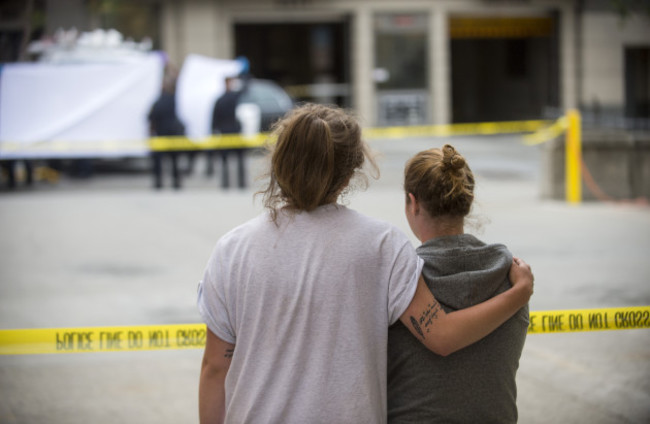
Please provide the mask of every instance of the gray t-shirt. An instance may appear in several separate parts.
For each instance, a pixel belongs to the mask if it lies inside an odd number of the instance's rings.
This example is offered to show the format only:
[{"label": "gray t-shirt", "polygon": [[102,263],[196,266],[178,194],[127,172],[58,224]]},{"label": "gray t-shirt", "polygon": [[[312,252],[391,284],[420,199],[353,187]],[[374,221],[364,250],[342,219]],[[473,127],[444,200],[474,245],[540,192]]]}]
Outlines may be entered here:
[{"label": "gray t-shirt", "polygon": [[226,423],[384,423],[386,419],[386,355],[388,327],[399,319],[412,300],[423,265],[407,237],[392,225],[362,215],[341,205],[325,205],[309,213],[303,212],[290,217],[280,213],[277,226],[264,214],[231,231],[220,239],[208,263],[199,289],[198,308],[209,329],[223,340],[236,345],[230,368],[226,378]]},{"label": "gray t-shirt", "polygon": [[[515,378],[528,327],[528,307],[526,306],[492,333],[476,343],[446,357],[442,357],[429,351],[411,335],[408,329],[399,322],[390,327],[388,355],[388,423],[517,423],[516,388]],[[423,276],[428,286],[445,311],[463,309],[486,300],[506,290],[511,286],[508,277],[512,256],[505,246],[498,244],[487,245],[471,235],[461,235],[435,238],[426,242],[415,251],[425,260]]]}]

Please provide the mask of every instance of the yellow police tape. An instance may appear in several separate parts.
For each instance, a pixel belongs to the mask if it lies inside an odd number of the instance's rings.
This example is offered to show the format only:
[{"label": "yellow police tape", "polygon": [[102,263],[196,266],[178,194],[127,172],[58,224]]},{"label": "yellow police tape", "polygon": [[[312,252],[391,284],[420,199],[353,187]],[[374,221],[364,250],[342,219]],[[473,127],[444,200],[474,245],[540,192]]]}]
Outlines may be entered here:
[{"label": "yellow police tape", "polygon": [[[517,121],[474,123],[441,125],[411,126],[381,127],[363,129],[363,136],[367,139],[377,139],[419,137],[445,137],[457,135],[488,135],[510,133],[539,133],[553,123],[543,120],[532,120],[528,121]],[[251,148],[264,146],[270,139],[269,133],[262,133],[255,136],[249,137],[238,135],[211,136],[200,139],[191,139],[184,137],[154,137],[149,140],[149,148],[154,152],[238,148]]]},{"label": "yellow police tape", "polygon": [[526,121],[487,122],[481,123],[468,123],[441,125],[413,126],[397,127],[377,127],[364,129],[363,134],[367,139],[390,138],[419,137],[444,137],[458,135],[487,135],[513,133],[526,133],[539,131],[551,124],[551,122],[543,120],[532,120]]},{"label": "yellow police tape", "polygon": [[531,145],[535,145],[547,142],[560,136],[567,130],[568,126],[568,120],[566,116],[562,116],[550,125],[541,128],[531,134],[523,136],[524,144]]},{"label": "yellow police tape", "polygon": [[150,150],[155,152],[170,151],[210,150],[238,148],[253,148],[265,145],[270,135],[266,133],[261,133],[253,136],[231,135],[211,136],[199,139],[191,139],[183,136],[169,137],[154,137],[150,139],[148,143]]},{"label": "yellow police tape", "polygon": [[[239,148],[259,148],[273,141],[269,133],[260,133],[252,136],[240,135],[213,135],[201,138],[190,138],[183,136],[152,137],[146,140],[111,140],[82,142],[78,141],[54,140],[35,143],[27,143],[6,141],[0,144],[0,152],[9,158],[32,157],[47,157],[53,154],[59,155],[66,154],[81,156],[128,155],[141,156],[149,151],[158,152],[213,150]],[[529,133],[534,145],[542,136],[544,141],[559,128],[556,123],[544,120],[531,120],[527,121],[516,121],[414,126],[404,126],[365,128],[362,133],[366,139],[382,139],[416,137],[446,137],[458,135],[486,135],[516,133]]]},{"label": "yellow police tape", "polygon": [[162,350],[202,348],[205,344],[206,338],[206,324],[179,324],[177,325],[159,325],[137,326],[61,328],[0,330],[0,354],[11,355],[57,353],[106,352],[127,351]]},{"label": "yellow police tape", "polygon": [[633,307],[569,310],[536,311],[530,313],[530,320],[528,330],[528,334],[590,331],[611,330],[639,329],[650,328],[650,306],[639,306]]},{"label": "yellow police tape", "polygon": [[[488,135],[510,133],[536,133],[543,130],[552,123],[544,120],[531,120],[529,121],[516,121],[437,125],[383,127],[367,128],[363,130],[363,136],[367,139],[377,139],[419,137],[445,137],[457,135]],[[264,146],[270,139],[269,133],[262,133],[255,136],[230,135],[218,136],[211,136],[200,139],[190,139],[186,137],[154,137],[149,140],[149,148],[153,151],[159,152],[235,148],[251,148]]]},{"label": "yellow police tape", "polygon": [[[0,330],[0,355],[48,354],[159,350],[192,349],[203,348],[206,340],[206,324],[179,324],[177,325],[164,325],[70,328]],[[650,329],[650,306],[614,308],[571,310],[539,311],[530,313],[529,334],[634,329]]]}]

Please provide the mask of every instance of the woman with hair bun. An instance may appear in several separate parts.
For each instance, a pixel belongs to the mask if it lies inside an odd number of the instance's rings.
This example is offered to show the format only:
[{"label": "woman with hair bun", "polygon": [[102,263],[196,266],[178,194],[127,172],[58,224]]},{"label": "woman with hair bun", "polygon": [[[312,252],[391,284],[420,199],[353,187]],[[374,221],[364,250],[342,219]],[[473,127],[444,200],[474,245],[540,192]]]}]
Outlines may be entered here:
[{"label": "woman with hair bun", "polygon": [[386,354],[389,325],[399,320],[430,349],[445,355],[475,342],[499,326],[527,302],[533,290],[533,276],[525,262],[512,265],[514,288],[476,307],[449,314],[442,311],[421,278],[422,264],[406,236],[393,226],[361,214],[336,202],[366,162],[375,166],[356,120],[340,108],[308,104],[293,110],[274,129],[276,141],[270,155],[269,183],[262,193],[267,212],[228,232],[219,240],[209,260],[198,293],[198,309],[208,328],[199,385],[199,413],[201,423],[225,422],[234,423],[386,423]]},{"label": "woman with hair bun", "polygon": [[[425,348],[412,337],[409,329],[400,322],[389,327],[388,360],[388,423],[516,423],[518,418],[516,402],[516,385],[515,378],[528,327],[528,306],[524,306],[495,331],[476,343],[444,358]],[[424,262],[422,274],[426,284],[445,312],[460,311],[510,289],[509,273],[513,259],[512,254],[502,244],[487,244],[464,232],[464,219],[469,213],[474,197],[474,177],[464,158],[449,144],[440,149],[431,149],[419,153],[408,161],[405,168],[404,187],[406,194],[406,216],[413,233],[423,244],[415,250]]]}]

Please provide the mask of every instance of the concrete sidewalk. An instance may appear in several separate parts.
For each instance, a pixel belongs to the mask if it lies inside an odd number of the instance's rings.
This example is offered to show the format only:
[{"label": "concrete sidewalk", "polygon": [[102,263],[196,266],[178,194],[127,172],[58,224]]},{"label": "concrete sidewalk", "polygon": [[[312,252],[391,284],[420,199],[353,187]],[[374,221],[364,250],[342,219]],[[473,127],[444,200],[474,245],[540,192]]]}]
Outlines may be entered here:
[{"label": "concrete sidewalk", "polygon": [[[195,306],[196,286],[215,241],[226,231],[261,212],[261,205],[253,201],[254,189],[221,191],[217,180],[207,180],[199,168],[180,191],[151,189],[152,180],[149,175],[99,176],[87,181],[62,181],[54,187],[42,182],[33,188],[0,195],[0,328],[71,327],[187,323],[200,322]],[[650,207],[636,205],[591,203],[576,207],[539,198],[539,150],[521,145],[517,137],[457,138],[450,141],[467,157],[479,180],[473,221],[482,228],[472,232],[488,242],[502,242],[532,265],[537,280],[531,310],[568,309],[650,305],[650,260]],[[197,391],[201,350],[0,357],[0,423],[161,423],[198,422]],[[650,423],[650,329],[580,333],[529,335],[518,374],[520,423]],[[346,200],[351,208],[391,222],[410,234],[403,212],[401,174],[404,161],[414,153],[449,140],[412,139],[372,142],[381,153],[382,177],[366,191],[354,193]],[[261,168],[259,157],[250,157],[251,175]]]}]

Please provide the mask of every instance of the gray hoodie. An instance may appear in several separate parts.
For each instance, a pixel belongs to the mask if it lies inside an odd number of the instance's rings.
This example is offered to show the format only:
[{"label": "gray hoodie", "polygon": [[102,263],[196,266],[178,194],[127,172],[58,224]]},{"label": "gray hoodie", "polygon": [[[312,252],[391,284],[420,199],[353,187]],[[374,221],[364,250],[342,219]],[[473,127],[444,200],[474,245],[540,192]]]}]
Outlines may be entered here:
[{"label": "gray hoodie", "polygon": [[[517,423],[517,416],[515,378],[528,327],[528,309],[527,305],[492,333],[476,343],[446,357],[442,357],[431,352],[418,341],[400,321],[390,327],[388,349],[388,423]],[[505,246],[498,244],[488,245],[470,235],[464,235],[439,237],[426,242],[416,250],[424,261],[423,276],[432,293],[446,312],[469,307],[486,300],[506,290],[511,286],[508,277],[512,256]]]}]

